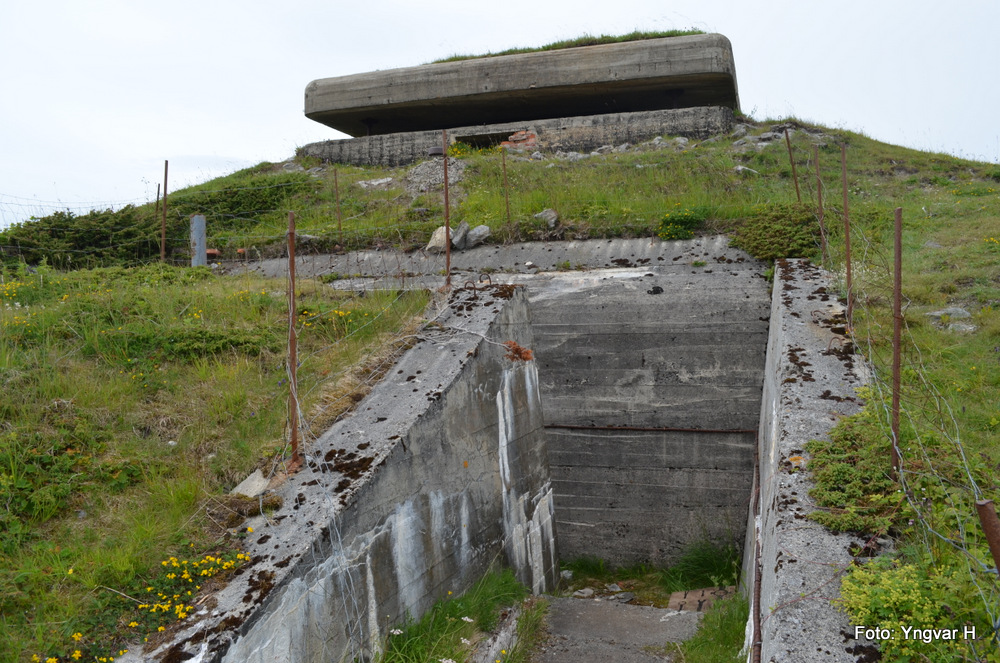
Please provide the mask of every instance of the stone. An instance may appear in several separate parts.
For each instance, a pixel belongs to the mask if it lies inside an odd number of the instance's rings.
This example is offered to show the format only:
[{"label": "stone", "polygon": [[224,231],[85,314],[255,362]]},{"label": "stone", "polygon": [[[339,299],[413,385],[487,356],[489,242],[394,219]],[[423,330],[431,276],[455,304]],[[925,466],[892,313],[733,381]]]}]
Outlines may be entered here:
[{"label": "stone", "polygon": [[571,570],[562,570],[560,574],[560,577],[564,580],[572,580],[573,576],[573,571]]},{"label": "stone", "polygon": [[925,247],[923,248],[937,249],[944,248],[941,244],[937,242],[932,240],[928,240],[923,246]]},{"label": "stone", "polygon": [[469,224],[463,220],[457,228],[453,229],[451,239],[452,247],[457,250],[464,250],[466,247],[466,237],[470,229]]},{"label": "stone", "polygon": [[675,137],[672,142],[673,142],[675,146],[683,148],[687,146],[689,142],[689,139],[685,137]]},{"label": "stone", "polygon": [[446,227],[440,225],[433,233],[425,249],[428,253],[442,253],[446,251],[445,243],[447,239]]},{"label": "stone", "polygon": [[634,592],[623,592],[614,596],[615,600],[616,600],[622,603],[629,603],[636,598]]},{"label": "stone", "polygon": [[606,589],[611,592],[620,592],[622,591],[621,587],[618,584],[615,583],[606,585]]},{"label": "stone", "polygon": [[480,225],[471,229],[466,236],[465,243],[465,249],[467,250],[475,247],[483,243],[491,234],[491,228],[487,225]]},{"label": "stone", "polygon": [[581,598],[589,598],[593,597],[595,592],[592,588],[584,588],[574,592],[572,597]]},{"label": "stone", "polygon": [[385,187],[394,180],[390,177],[370,180],[365,180],[357,182],[358,186],[364,189],[371,189]]},{"label": "stone", "polygon": [[248,497],[255,497],[263,493],[267,488],[269,481],[262,473],[259,469],[250,475],[231,491],[232,494],[239,494]]},{"label": "stone", "polygon": [[547,208],[540,212],[534,215],[534,218],[545,221],[550,230],[555,228],[558,223],[559,217],[556,211],[550,208]]},{"label": "stone", "polygon": [[529,156],[533,160],[542,160],[544,159],[544,155],[539,151],[535,151]]},{"label": "stone", "polygon": [[969,318],[971,317],[971,313],[964,309],[959,307],[950,307],[942,310],[927,313],[926,316],[938,319],[939,320],[947,316],[949,320]]},{"label": "stone", "polygon": [[737,139],[745,137],[749,131],[749,126],[745,124],[738,124],[735,128],[730,135],[732,138]]}]

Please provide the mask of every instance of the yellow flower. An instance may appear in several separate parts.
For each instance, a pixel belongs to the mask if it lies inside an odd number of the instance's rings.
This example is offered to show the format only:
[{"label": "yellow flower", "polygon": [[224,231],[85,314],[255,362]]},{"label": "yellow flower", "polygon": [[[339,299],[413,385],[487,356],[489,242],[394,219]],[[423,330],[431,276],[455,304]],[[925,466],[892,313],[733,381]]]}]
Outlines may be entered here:
[{"label": "yellow flower", "polygon": [[74,569],[73,568],[69,568],[67,572],[68,575],[72,575],[74,571]]},{"label": "yellow flower", "polygon": [[159,626],[157,630],[159,631],[157,632],[161,632],[165,631],[165,627],[161,626]]},{"label": "yellow flower", "polygon": [[71,657],[76,660],[79,660],[82,656],[82,652],[79,650],[75,650]]},{"label": "yellow flower", "polygon": [[246,533],[252,533],[254,531],[252,527],[247,527],[246,531],[248,532]]},{"label": "yellow flower", "polygon": [[82,633],[78,632],[72,635],[73,640],[78,642],[82,637]]}]

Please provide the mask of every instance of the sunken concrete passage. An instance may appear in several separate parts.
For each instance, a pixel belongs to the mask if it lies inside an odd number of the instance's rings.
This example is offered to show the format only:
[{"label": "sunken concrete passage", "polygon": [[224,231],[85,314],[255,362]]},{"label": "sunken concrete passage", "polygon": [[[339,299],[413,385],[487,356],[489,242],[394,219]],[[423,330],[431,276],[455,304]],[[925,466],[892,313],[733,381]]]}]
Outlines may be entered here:
[{"label": "sunken concrete passage", "polygon": [[315,80],[305,90],[305,116],[352,136],[361,136],[576,116],[708,106],[722,106],[739,109],[732,46],[726,37],[714,33],[456,61]]},{"label": "sunken concrete passage", "polygon": [[506,359],[506,341],[533,346],[524,289],[500,285],[488,290],[455,292],[432,325],[346,420],[341,420],[306,449],[307,465],[276,489],[285,502],[279,512],[249,522],[253,529],[244,546],[253,560],[166,644],[141,654],[132,652],[121,660],[186,660],[265,663],[368,660],[390,628],[409,615],[417,619],[438,598],[467,589],[495,562],[507,563],[535,593],[552,588],[558,576],[553,507],[535,363]]},{"label": "sunken concrete passage", "polygon": [[596,556],[617,565],[641,562],[663,564],[673,561],[692,543],[707,539],[739,545],[743,541],[747,506],[750,494],[767,333],[769,286],[761,276],[761,265],[720,242],[708,249],[704,268],[676,261],[640,272],[603,270],[546,276],[546,283],[530,284],[532,314],[560,536],[560,551],[564,558]]},{"label": "sunken concrete passage", "polygon": [[[855,662],[869,643],[853,641],[847,617],[836,609],[831,601],[839,597],[840,578],[852,561],[850,549],[861,550],[870,544],[884,545],[887,541],[872,541],[848,534],[835,534],[805,517],[818,508],[808,494],[812,487],[804,445],[810,440],[824,438],[839,417],[857,412],[860,407],[855,391],[867,381],[864,362],[844,336],[844,308],[836,299],[832,276],[804,261],[779,260],[775,267],[775,283],[760,421],[759,472],[757,478],[759,498],[750,512],[744,556],[743,581],[751,602],[751,615],[756,612],[762,625],[760,660],[787,663],[807,661]],[[747,630],[747,643],[755,642],[752,617]],[[759,577],[760,590],[759,601],[754,600],[754,578]]]},{"label": "sunken concrete passage", "polygon": [[545,619],[549,637],[534,653],[532,660],[538,663],[576,663],[580,661],[614,661],[618,663],[648,663],[665,660],[664,655],[672,650],[664,650],[668,643],[682,642],[692,637],[697,630],[701,615],[699,612],[677,610],[627,604],[612,600],[598,600],[567,598],[550,598],[549,609]]},{"label": "sunken concrete passage", "polygon": [[[454,284],[477,279],[484,268],[493,280],[525,283],[530,298],[532,324],[556,504],[560,553],[565,559],[595,555],[617,564],[672,561],[688,544],[707,538],[742,543],[754,465],[754,432],[758,424],[770,301],[762,265],[730,247],[724,235],[664,243],[657,239],[595,240],[480,247],[453,255]],[[421,253],[360,252],[356,254],[299,259],[299,273],[358,273],[368,277],[337,282],[344,288],[416,286],[440,288],[443,278],[414,276],[435,273],[443,267],[443,257]],[[266,274],[281,275],[283,261],[264,261],[254,269]],[[619,428],[686,428],[695,431],[625,430]],[[567,263],[583,271],[549,272]]]},{"label": "sunken concrete passage", "polygon": [[[682,136],[694,139],[702,139],[730,131],[734,123],[733,110],[727,107],[717,106],[662,110],[607,113],[578,117],[566,117],[494,124],[449,127],[449,142],[462,141],[480,147],[495,145],[508,140],[521,132],[530,137],[534,144],[532,149],[575,151],[590,151],[605,145],[635,144],[662,135]],[[439,129],[367,136],[308,144],[301,148],[301,155],[318,158],[326,162],[358,165],[403,166],[427,158],[429,149],[442,147],[442,136]]]}]

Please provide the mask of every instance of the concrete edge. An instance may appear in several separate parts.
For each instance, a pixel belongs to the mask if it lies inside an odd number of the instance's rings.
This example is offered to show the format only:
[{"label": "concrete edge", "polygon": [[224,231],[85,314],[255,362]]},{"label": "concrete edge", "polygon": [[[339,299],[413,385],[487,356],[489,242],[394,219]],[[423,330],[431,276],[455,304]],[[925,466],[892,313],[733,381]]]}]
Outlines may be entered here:
[{"label": "concrete edge", "polygon": [[[867,382],[867,368],[862,357],[853,353],[844,332],[844,310],[837,297],[832,275],[803,260],[778,260],[775,265],[772,308],[758,444],[758,471],[755,476],[756,510],[749,514],[743,566],[744,590],[750,597],[751,617],[747,627],[747,646],[752,652],[755,612],[760,621],[760,660],[776,663],[810,661],[853,662],[871,643],[855,641],[846,615],[836,609],[841,577],[853,561],[851,546],[863,546],[867,541],[849,533],[834,533],[807,518],[819,509],[808,493],[813,487],[804,446],[811,439],[824,439],[839,418],[858,412],[862,406],[855,391]],[[755,570],[759,575],[759,596],[754,591]]]}]

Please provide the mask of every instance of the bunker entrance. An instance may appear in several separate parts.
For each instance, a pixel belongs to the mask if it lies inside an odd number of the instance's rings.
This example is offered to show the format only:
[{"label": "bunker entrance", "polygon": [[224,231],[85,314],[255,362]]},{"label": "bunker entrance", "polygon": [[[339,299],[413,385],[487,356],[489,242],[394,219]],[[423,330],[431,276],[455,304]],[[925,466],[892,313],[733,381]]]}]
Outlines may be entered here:
[{"label": "bunker entrance", "polygon": [[770,310],[769,288],[756,263],[727,264],[726,270],[679,268],[642,273],[626,270],[602,270],[565,277],[565,291],[560,293],[556,278],[547,293],[532,298],[531,315],[555,504],[559,554],[564,560],[593,555],[619,566],[636,563],[671,564],[692,544],[707,540],[742,547],[752,483]]},{"label": "bunker entrance", "polygon": [[455,141],[467,144],[476,149],[488,149],[499,145],[510,140],[512,136],[510,131],[495,133],[488,133],[472,135],[459,135],[455,136]]}]

